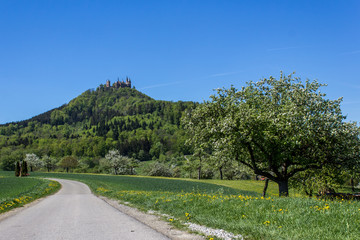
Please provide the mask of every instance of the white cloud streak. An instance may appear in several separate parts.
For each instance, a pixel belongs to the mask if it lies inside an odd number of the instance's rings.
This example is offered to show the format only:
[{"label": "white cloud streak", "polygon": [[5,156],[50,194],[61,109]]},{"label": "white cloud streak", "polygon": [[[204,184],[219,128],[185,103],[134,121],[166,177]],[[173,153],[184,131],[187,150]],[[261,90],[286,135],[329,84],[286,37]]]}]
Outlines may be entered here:
[{"label": "white cloud streak", "polygon": [[208,76],[207,78],[212,78],[225,76],[232,75],[242,72],[243,71],[239,71],[235,72],[231,72],[219,73]]},{"label": "white cloud streak", "polygon": [[143,87],[144,88],[140,88],[140,90],[149,89],[163,87],[169,86],[176,85],[183,83],[184,82],[178,81],[177,82],[173,82],[161,84],[152,85]]}]

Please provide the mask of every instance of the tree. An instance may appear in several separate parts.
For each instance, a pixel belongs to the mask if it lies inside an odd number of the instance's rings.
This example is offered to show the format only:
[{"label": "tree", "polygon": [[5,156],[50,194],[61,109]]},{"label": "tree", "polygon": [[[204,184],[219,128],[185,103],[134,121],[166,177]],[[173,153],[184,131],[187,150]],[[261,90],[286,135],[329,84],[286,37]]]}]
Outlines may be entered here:
[{"label": "tree", "polygon": [[19,161],[16,161],[15,168],[15,176],[18,177],[20,176],[21,169]]},{"label": "tree", "polygon": [[136,173],[135,168],[139,166],[139,163],[140,161],[136,159],[132,158],[131,157],[128,163],[128,166],[130,170],[130,175],[136,175]]},{"label": "tree", "polygon": [[43,163],[36,154],[30,153],[32,154],[26,154],[25,161],[28,162],[28,163],[30,167],[30,171],[33,172],[34,169],[42,167]]},{"label": "tree", "polygon": [[59,164],[59,166],[64,168],[64,170],[65,168],[67,173],[68,173],[70,168],[74,168],[77,167],[78,163],[78,160],[73,156],[64,156],[66,157],[62,158]]},{"label": "tree", "polygon": [[207,105],[199,105],[196,110],[191,112],[187,112],[187,116],[182,119],[182,123],[190,136],[186,142],[187,145],[192,146],[193,150],[193,158],[190,160],[194,161],[193,166],[196,166],[198,174],[197,179],[201,179],[203,163],[205,159],[209,159],[209,156],[212,151],[213,146],[210,141],[211,133],[207,128],[207,125],[212,123],[212,118],[206,119],[208,116],[206,109]]},{"label": "tree", "polygon": [[122,174],[130,174],[133,170],[131,166],[130,168],[131,163],[131,159],[125,156],[120,155],[119,151],[117,150],[111,150],[106,154],[105,158],[111,166],[113,168],[115,175]]},{"label": "tree", "polygon": [[337,166],[359,164],[359,128],[356,123],[345,122],[345,116],[341,114],[340,104],[343,99],[331,100],[325,99],[326,95],[320,92],[319,88],[325,86],[315,81],[307,81],[303,84],[299,78],[295,78],[291,75],[285,77],[282,72],[279,80],[272,77],[256,82],[249,82],[241,90],[237,90],[233,86],[229,89],[218,89],[217,94],[211,96],[211,100],[203,103],[185,118],[186,128],[191,130],[192,137],[199,140],[202,144],[209,143],[215,147],[220,146],[234,159],[253,170],[255,174],[264,176],[278,184],[280,196],[288,196],[288,185],[289,179],[308,169],[320,169],[324,166]]},{"label": "tree", "polygon": [[28,176],[28,165],[26,161],[22,161],[21,165],[20,176],[23,177]]},{"label": "tree", "polygon": [[42,161],[44,166],[47,168],[47,169],[49,173],[51,169],[52,170],[56,167],[56,163],[57,163],[56,159],[52,158],[47,155],[46,155],[41,159]]}]

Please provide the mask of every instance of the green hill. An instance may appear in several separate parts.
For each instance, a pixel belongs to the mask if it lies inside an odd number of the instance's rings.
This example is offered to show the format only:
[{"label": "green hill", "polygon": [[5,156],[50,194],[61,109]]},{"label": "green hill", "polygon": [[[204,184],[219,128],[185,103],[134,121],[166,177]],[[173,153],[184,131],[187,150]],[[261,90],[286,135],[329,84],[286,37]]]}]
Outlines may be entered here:
[{"label": "green hill", "polygon": [[64,156],[71,155],[81,158],[89,158],[92,162],[103,157],[111,149],[118,149],[122,155],[133,157],[142,161],[158,158],[162,155],[171,156],[188,154],[189,150],[184,146],[185,134],[180,125],[180,119],[185,110],[196,106],[195,102],[175,102],[155,100],[133,88],[109,88],[102,85],[95,90],[88,90],[66,104],[62,106],[24,121],[0,125],[0,164],[5,171],[13,168],[13,162],[23,158],[26,153],[34,153],[39,156],[48,155],[59,159]]}]

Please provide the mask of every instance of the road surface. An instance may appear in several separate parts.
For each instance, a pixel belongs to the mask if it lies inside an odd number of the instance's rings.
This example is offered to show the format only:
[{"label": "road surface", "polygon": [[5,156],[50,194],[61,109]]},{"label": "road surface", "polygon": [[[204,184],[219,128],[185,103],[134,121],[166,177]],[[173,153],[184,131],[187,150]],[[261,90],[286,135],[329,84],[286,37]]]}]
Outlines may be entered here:
[{"label": "road surface", "polygon": [[56,180],[62,184],[62,189],[57,193],[44,199],[37,204],[26,209],[12,216],[0,221],[0,240],[24,240],[28,239],[35,240],[57,240],[64,239],[89,240],[94,239],[105,240],[109,239],[124,240],[140,240],[144,239],[149,240],[163,240],[168,238],[145,225],[112,207],[102,200],[93,195],[87,185],[79,182],[61,179]]}]

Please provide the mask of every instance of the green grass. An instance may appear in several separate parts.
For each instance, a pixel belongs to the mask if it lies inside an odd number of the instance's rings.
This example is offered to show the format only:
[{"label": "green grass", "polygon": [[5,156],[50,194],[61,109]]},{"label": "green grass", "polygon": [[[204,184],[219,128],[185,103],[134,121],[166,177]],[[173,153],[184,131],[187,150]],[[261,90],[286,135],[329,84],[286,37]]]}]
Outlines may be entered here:
[{"label": "green grass", "polygon": [[13,176],[13,172],[0,172],[0,213],[5,212],[17,207],[20,207],[39,198],[53,193],[60,189],[60,184],[56,182],[44,179],[34,178],[30,177],[26,177],[20,178]]},{"label": "green grass", "polygon": [[[123,176],[106,175],[96,174],[77,174],[55,173],[33,173],[34,176],[42,177],[63,178],[81,181],[89,185],[89,186],[94,192],[98,187],[110,188],[133,191],[147,191],[170,192],[176,193],[181,192],[194,192],[211,193],[238,194],[242,192],[240,190],[224,186],[207,183],[192,181],[186,181],[179,179],[156,177]],[[245,194],[257,197],[258,193],[250,191],[244,192]]]},{"label": "green grass", "polygon": [[[192,181],[206,183],[215,184],[232,188],[237,189],[241,191],[248,191],[257,192],[258,194],[262,194],[265,182],[264,181],[246,180],[217,180],[213,179],[205,180],[199,180],[189,179],[187,180]],[[278,196],[278,185],[275,183],[270,181],[268,186],[267,193],[268,196]],[[290,194],[294,194],[294,190],[291,190]]]},{"label": "green grass", "polygon": [[[78,180],[88,184],[94,193],[127,202],[131,205],[143,210],[153,210],[170,215],[176,219],[172,222],[188,221],[214,228],[220,228],[235,234],[242,234],[248,239],[359,239],[360,231],[360,203],[349,201],[327,201],[305,198],[281,198],[273,197],[262,199],[258,192],[262,184],[257,185],[251,181],[222,181],[193,181],[163,178],[78,174],[55,174],[37,173],[36,176],[43,176]],[[243,191],[239,189],[253,190],[255,191]],[[275,191],[276,186],[270,187]],[[229,188],[234,184],[236,188]]]}]

